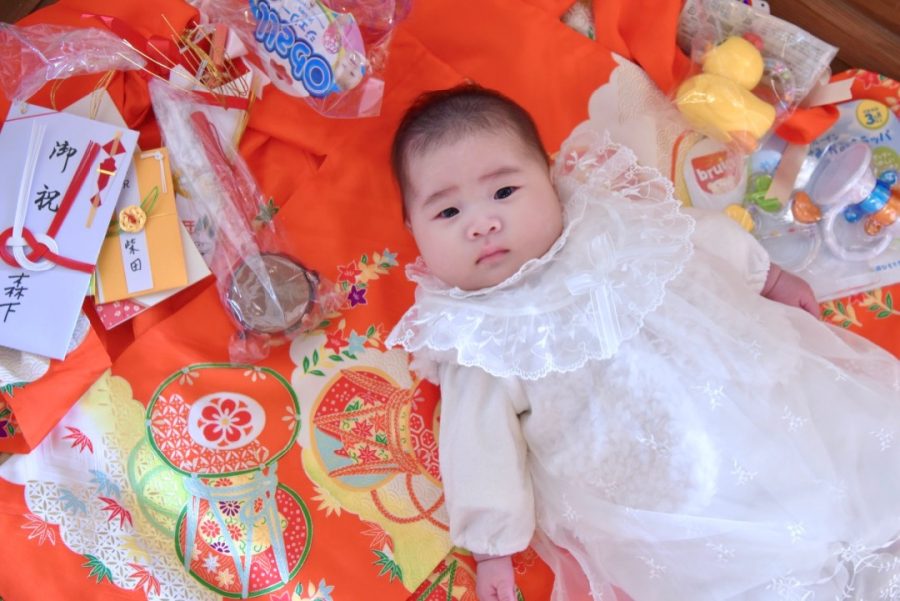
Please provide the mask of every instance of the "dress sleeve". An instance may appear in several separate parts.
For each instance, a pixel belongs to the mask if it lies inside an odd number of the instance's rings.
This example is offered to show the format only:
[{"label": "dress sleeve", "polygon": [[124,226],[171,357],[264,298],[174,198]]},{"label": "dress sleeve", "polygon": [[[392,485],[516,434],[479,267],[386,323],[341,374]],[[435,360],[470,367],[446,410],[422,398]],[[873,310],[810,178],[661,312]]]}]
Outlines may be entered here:
[{"label": "dress sleeve", "polygon": [[739,271],[745,281],[755,292],[760,293],[765,283],[771,262],[767,252],[756,239],[725,214],[696,208],[685,208],[685,212],[696,219],[695,233],[692,239],[696,247],[725,261]]},{"label": "dress sleeve", "polygon": [[452,364],[442,366],[440,376],[442,400],[439,445],[440,465],[450,523],[450,533],[454,544],[476,553],[491,555],[505,555],[524,550],[531,540],[535,526],[534,504],[526,444],[521,429],[519,416],[524,410],[525,397],[519,393],[520,388],[514,380],[493,377],[480,369]]}]

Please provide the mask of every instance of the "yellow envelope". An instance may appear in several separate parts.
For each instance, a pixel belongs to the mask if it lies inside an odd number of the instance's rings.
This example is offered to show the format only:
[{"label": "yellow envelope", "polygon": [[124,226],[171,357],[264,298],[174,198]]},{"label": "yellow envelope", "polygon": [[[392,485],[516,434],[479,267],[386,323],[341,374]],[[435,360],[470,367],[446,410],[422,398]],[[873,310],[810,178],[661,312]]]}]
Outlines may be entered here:
[{"label": "yellow envelope", "polygon": [[[116,207],[114,217],[103,245],[96,268],[96,299],[98,303],[105,303],[185,286],[188,280],[175,200],[175,193],[166,148],[136,152]],[[146,216],[146,222],[142,230],[134,233],[124,231],[119,227],[118,218],[123,209],[135,205],[140,207]]]}]

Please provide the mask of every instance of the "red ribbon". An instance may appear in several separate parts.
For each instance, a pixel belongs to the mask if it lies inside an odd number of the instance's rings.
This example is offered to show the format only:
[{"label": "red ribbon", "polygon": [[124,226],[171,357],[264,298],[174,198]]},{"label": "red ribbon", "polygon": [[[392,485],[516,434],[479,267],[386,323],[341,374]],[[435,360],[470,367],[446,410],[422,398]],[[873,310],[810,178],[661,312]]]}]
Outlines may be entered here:
[{"label": "red ribbon", "polygon": [[100,163],[97,183],[98,187],[97,193],[91,198],[91,204],[97,207],[101,206],[100,194],[105,188],[112,174],[114,174],[117,168],[115,156],[124,153],[125,149],[117,137],[101,147],[109,155]]},{"label": "red ribbon", "polygon": [[[32,249],[25,256],[31,261],[36,262],[42,259],[46,259],[60,266],[90,274],[94,269],[94,265],[68,258],[53,252],[44,244],[38,241],[32,232],[25,227],[21,235]],[[10,266],[16,268],[22,267],[11,253],[6,245],[13,232],[12,228],[8,228],[0,236],[0,258]]]},{"label": "red ribbon", "polygon": [[797,108],[791,116],[775,130],[777,135],[793,144],[809,144],[833,126],[839,117],[839,111],[835,105],[825,105],[808,108]]},{"label": "red ribbon", "polygon": [[68,213],[88,174],[91,166],[99,153],[100,147],[96,142],[91,141],[88,146],[68,187],[56,214],[47,231],[48,236],[55,238]]},{"label": "red ribbon", "polygon": [[[55,238],[60,228],[64,222],[100,150],[100,145],[95,142],[91,141],[86,149],[53,219],[47,231],[48,237]],[[60,266],[87,273],[93,273],[94,265],[65,257],[51,251],[49,247],[38,241],[30,230],[23,228],[22,236],[31,249],[25,256],[34,263],[46,258]],[[13,233],[13,228],[11,227],[0,233],[0,259],[12,267],[21,269],[21,266],[8,249],[7,244]]]},{"label": "red ribbon", "polygon": [[240,184],[232,166],[222,146],[216,129],[203,112],[195,111],[190,115],[190,119],[193,124],[205,155],[217,179],[224,189],[226,196],[233,206],[240,208],[242,204],[243,195]]}]

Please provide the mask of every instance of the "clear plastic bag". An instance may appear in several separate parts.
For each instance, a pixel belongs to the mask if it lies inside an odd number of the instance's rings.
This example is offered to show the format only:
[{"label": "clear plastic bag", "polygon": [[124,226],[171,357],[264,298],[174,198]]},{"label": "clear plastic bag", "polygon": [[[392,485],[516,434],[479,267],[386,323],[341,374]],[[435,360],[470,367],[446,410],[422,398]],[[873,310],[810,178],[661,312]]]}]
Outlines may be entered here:
[{"label": "clear plastic bag", "polygon": [[896,170],[891,169],[878,173],[873,166],[873,155],[868,143],[839,138],[819,151],[819,158],[802,192],[793,199],[792,210],[795,220],[803,221],[798,206],[813,205],[819,208],[821,215],[820,228],[827,248],[836,256],[846,261],[864,261],[877,257],[886,250],[900,230],[900,188],[896,188],[898,175]]},{"label": "clear plastic bag", "polygon": [[139,54],[127,46],[120,38],[105,30],[93,28],[78,28],[58,25],[42,24],[21,27],[7,24],[0,24],[0,80],[0,87],[9,100],[27,100],[49,81],[80,75],[98,73],[114,70],[131,70],[143,68],[145,61]]},{"label": "clear plastic bag", "polygon": [[195,4],[210,23],[227,25],[251,52],[253,62],[280,91],[293,96],[301,97],[317,111],[328,117],[347,118],[374,116],[379,114],[384,87],[383,74],[393,29],[409,10],[410,0],[195,0]]},{"label": "clear plastic bag", "polygon": [[[896,165],[884,165],[873,159],[878,153],[858,137],[844,131],[818,139],[803,160],[792,186],[791,198],[787,205],[774,212],[764,211],[759,203],[750,207],[756,226],[754,233],[769,253],[774,263],[801,276],[812,285],[818,299],[827,300],[890,284],[889,265],[896,265],[900,252],[900,192]],[[773,136],[753,158],[751,185],[761,179],[760,192],[764,192],[787,148],[787,142]]]},{"label": "clear plastic bag", "polygon": [[205,256],[208,264],[216,279],[221,300],[238,329],[229,344],[230,359],[236,362],[254,362],[267,356],[270,348],[317,326],[325,315],[334,311],[344,301],[333,291],[335,287],[286,253],[271,219],[267,204],[246,164],[234,148],[222,139],[214,123],[212,108],[200,97],[153,79],[149,84],[152,104],[175,171],[185,194],[196,209],[211,225],[213,232],[213,246]]},{"label": "clear plastic bag", "polygon": [[789,117],[807,95],[828,73],[828,67],[837,49],[796,26],[734,0],[688,0],[682,12],[679,28],[679,45],[694,61],[696,68],[681,84],[675,94],[675,103],[689,122],[697,131],[731,146],[742,153],[753,152],[772,129]]}]

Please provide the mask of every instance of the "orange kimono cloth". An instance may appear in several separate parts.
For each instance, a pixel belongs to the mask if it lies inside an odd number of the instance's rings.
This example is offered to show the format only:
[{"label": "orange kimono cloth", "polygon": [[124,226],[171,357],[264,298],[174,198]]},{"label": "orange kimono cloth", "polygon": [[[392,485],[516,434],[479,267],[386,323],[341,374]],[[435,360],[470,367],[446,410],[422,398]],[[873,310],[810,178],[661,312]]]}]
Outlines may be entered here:
[{"label": "orange kimono cloth", "polygon": [[[406,107],[420,92],[473,80],[512,96],[534,115],[548,149],[555,149],[574,126],[586,118],[589,95],[610,78],[614,51],[642,65],[663,89],[670,88],[686,64],[674,41],[680,1],[606,0],[595,2],[596,42],[573,31],[560,21],[569,0],[420,0],[395,32],[390,48],[381,116],[367,120],[330,120],[270,87],[254,106],[240,147],[264,193],[280,207],[276,219],[294,256],[332,281],[346,297],[345,305],[310,334],[278,348],[258,366],[229,364],[226,345],[234,329],[209,281],[197,285],[108,334],[95,327],[113,361],[111,369],[68,391],[75,404],[35,452],[0,465],[0,522],[5,556],[17,559],[0,571],[0,597],[7,601],[42,599],[207,599],[257,597],[274,601],[475,600],[473,563],[467,553],[451,548],[437,465],[439,390],[409,374],[405,353],[384,348],[383,338],[412,300],[413,286],[404,279],[402,265],[415,259],[414,243],[402,225],[399,194],[388,167],[390,138]],[[197,17],[195,9],[179,0],[101,2],[97,0],[63,0],[22,22],[99,26],[83,13],[116,15],[144,35],[168,35]],[[131,128],[140,130],[142,147],[159,143],[144,79],[137,73],[117,74],[107,88]],[[525,600],[548,599],[551,574],[530,549],[513,557],[519,586]],[[62,107],[94,90],[98,77],[67,80],[54,92],[43,90],[36,101]],[[223,451],[196,444],[200,436],[252,436],[253,443]],[[272,492],[253,503],[223,493],[265,486]]]}]

